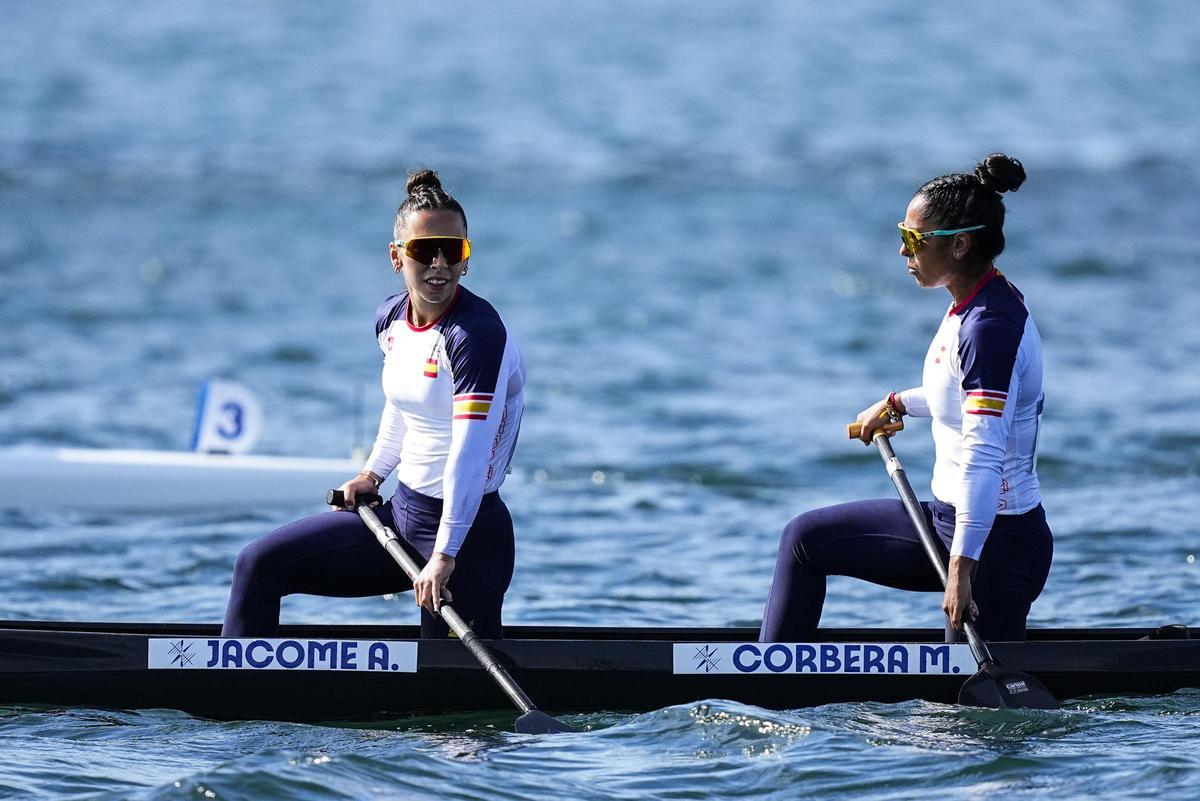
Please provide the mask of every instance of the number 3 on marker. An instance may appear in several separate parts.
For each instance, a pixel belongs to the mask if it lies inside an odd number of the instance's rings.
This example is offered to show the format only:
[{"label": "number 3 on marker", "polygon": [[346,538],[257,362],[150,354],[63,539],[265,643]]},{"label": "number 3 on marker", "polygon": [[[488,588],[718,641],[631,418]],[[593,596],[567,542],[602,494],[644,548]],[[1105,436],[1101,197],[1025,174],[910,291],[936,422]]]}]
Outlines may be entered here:
[{"label": "number 3 on marker", "polygon": [[222,437],[229,440],[237,439],[242,433],[244,429],[243,422],[244,410],[241,404],[231,401],[222,404],[221,411],[224,416],[221,423],[217,428],[217,433]]}]

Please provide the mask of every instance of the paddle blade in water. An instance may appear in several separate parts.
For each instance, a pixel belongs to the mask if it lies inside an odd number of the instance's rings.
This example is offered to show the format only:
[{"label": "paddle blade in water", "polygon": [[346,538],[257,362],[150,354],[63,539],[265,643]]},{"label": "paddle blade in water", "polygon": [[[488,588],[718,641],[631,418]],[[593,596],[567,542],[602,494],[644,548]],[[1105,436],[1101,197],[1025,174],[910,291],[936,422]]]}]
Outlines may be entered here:
[{"label": "paddle blade in water", "polygon": [[1005,669],[993,663],[985,663],[961,688],[958,699],[959,704],[980,707],[1026,709],[1058,709],[1060,705],[1057,700],[1040,681],[1026,673]]},{"label": "paddle blade in water", "polygon": [[578,730],[537,710],[533,710],[524,714],[517,719],[515,726],[516,732],[524,734],[541,734],[574,732]]}]

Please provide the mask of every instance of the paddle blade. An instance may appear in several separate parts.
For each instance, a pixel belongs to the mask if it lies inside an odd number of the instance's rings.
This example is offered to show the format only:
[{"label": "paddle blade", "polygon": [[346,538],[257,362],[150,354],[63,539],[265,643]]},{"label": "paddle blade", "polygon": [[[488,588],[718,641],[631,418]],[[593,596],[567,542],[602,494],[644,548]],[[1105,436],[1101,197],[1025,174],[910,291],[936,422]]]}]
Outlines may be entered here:
[{"label": "paddle blade", "polygon": [[515,725],[516,732],[523,734],[542,734],[576,732],[575,728],[537,710],[532,710],[517,718]]},{"label": "paddle blade", "polygon": [[1057,700],[1040,681],[1028,674],[1003,668],[993,663],[985,663],[961,688],[958,698],[958,704],[981,707],[1020,709],[1058,709],[1060,705]]}]

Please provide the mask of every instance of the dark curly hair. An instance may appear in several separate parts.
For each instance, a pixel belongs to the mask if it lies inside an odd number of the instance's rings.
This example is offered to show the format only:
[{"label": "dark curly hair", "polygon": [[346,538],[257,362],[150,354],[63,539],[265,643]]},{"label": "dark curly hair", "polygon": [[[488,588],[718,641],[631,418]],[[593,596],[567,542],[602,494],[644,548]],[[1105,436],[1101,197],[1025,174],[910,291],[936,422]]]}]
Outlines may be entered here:
[{"label": "dark curly hair", "polygon": [[977,164],[973,173],[953,173],[932,179],[918,189],[913,197],[922,197],[925,203],[925,213],[928,223],[938,229],[953,229],[981,225],[986,227],[972,233],[971,260],[976,263],[989,263],[1005,249],[1003,229],[1005,210],[1000,193],[1018,190],[1027,177],[1019,159],[997,152],[989,155]]}]

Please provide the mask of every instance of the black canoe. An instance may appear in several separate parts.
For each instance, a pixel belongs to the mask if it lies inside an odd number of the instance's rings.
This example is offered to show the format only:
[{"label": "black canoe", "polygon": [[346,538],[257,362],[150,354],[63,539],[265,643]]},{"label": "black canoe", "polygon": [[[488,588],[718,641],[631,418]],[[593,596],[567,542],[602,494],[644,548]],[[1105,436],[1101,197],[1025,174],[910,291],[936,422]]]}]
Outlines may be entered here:
[{"label": "black canoe", "polygon": [[[509,709],[509,703],[468,651],[455,640],[420,641],[413,626],[284,626],[277,640],[220,640],[215,625],[0,621],[0,703],[123,708],[172,708],[215,719],[360,720],[433,713]],[[489,643],[496,655],[541,708],[551,711],[648,710],[715,697],[780,709],[853,701],[896,702],[918,698],[950,703],[974,668],[966,645],[944,646],[940,629],[824,629],[811,643],[761,645],[754,629],[557,627],[509,626],[504,640]],[[1046,629],[1030,631],[1027,643],[993,643],[993,653],[1004,666],[1034,674],[1060,699],[1096,694],[1162,693],[1200,685],[1200,645],[1182,625],[1154,629]]]}]

